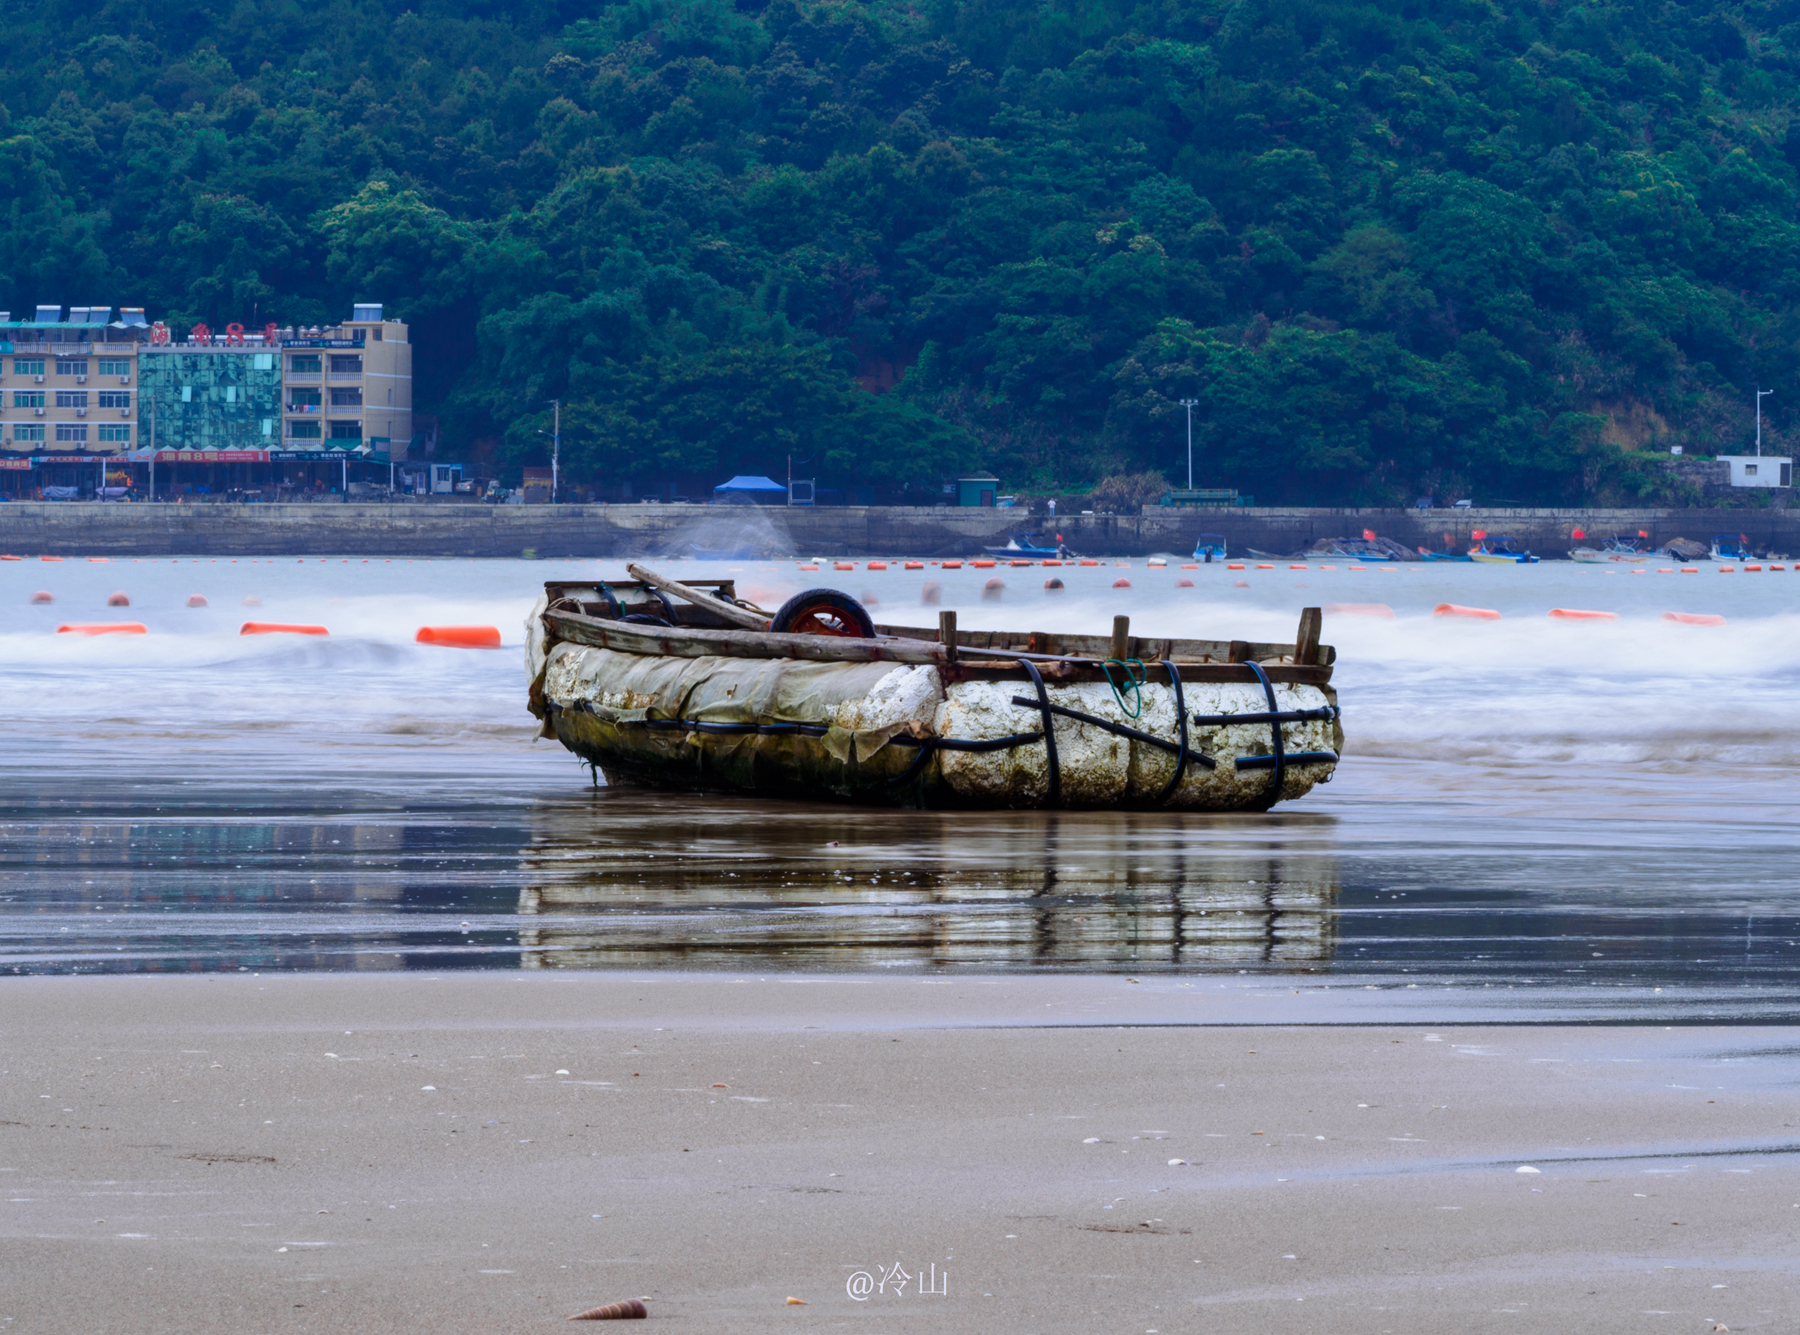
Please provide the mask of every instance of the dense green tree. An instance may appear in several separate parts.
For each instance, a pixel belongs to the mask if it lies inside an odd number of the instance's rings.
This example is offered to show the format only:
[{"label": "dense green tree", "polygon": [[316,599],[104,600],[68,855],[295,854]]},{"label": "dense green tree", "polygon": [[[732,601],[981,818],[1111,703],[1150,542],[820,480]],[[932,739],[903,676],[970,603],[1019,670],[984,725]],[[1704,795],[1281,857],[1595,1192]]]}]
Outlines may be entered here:
[{"label": "dense green tree", "polygon": [[824,483],[903,495],[979,463],[1021,487],[1079,486],[1107,474],[1184,476],[1181,398],[1195,398],[1199,480],[1275,500],[1390,501],[1451,492],[1524,502],[1658,496],[1671,486],[1647,446],[1734,449],[1746,440],[1751,386],[1777,389],[1765,435],[1784,448],[1800,409],[1800,13],[1789,0],[1566,6],[1535,0],[1173,0],[1155,7],[1115,0],[519,0],[339,0],[331,6],[47,1],[0,16],[0,304],[141,304],[175,320],[323,322],[374,299],[414,325],[421,409],[441,414],[449,449],[512,469],[544,459],[548,399],[564,402],[564,466],[601,486],[706,488],[731,472],[779,473],[791,453]]}]

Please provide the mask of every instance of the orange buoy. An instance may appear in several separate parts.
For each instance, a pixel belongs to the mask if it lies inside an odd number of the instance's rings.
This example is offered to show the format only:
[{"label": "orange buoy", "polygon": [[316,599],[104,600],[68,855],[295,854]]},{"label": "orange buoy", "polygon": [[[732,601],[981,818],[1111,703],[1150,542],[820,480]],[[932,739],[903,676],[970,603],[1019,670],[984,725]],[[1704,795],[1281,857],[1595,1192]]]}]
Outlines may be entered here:
[{"label": "orange buoy", "polygon": [[1184,577],[1178,580],[1176,586],[1178,588],[1193,588],[1195,586],[1193,581]]},{"label": "orange buoy", "polygon": [[1031,566],[1032,562],[1028,560],[1010,560],[1008,563],[1009,567],[1027,567]]},{"label": "orange buoy", "polygon": [[501,634],[495,626],[426,626],[419,629],[415,637],[415,642],[455,647],[489,649],[501,648]]},{"label": "orange buoy", "polygon": [[1682,624],[1712,626],[1722,625],[1727,622],[1723,615],[1670,612],[1664,612],[1663,620]]},{"label": "orange buoy", "polygon": [[40,561],[45,562],[62,562],[64,558],[60,556],[54,556],[46,555],[39,557]]},{"label": "orange buoy", "polygon": [[1053,558],[1047,558],[1040,563],[1046,567],[1059,567],[1065,563],[1061,559]]},{"label": "orange buoy", "polygon": [[1241,571],[1246,568],[1244,564],[1240,563],[1231,563],[1227,565],[1227,570]]},{"label": "orange buoy", "polygon": [[916,561],[909,561],[904,563],[904,569],[911,570],[920,569],[924,569],[924,563]]},{"label": "orange buoy", "polygon": [[315,625],[257,622],[245,622],[241,627],[239,635],[284,634],[282,633],[322,636],[326,636],[330,634],[326,627]]},{"label": "orange buoy", "polygon": [[978,559],[970,561],[970,565],[975,568],[993,568],[996,563],[992,560],[984,560]]},{"label": "orange buoy", "polygon": [[122,591],[117,591],[108,596],[107,603],[108,607],[122,607],[130,605],[129,597]]},{"label": "orange buoy", "polygon": [[[1389,605],[1381,603],[1332,603],[1325,606],[1324,611],[1334,615],[1347,615],[1368,616],[1392,619],[1395,614]],[[1439,615],[1444,614],[1440,608]]]},{"label": "orange buoy", "polygon": [[997,577],[992,577],[985,582],[982,590],[981,597],[983,601],[999,601],[1002,596],[1005,586],[1003,581]]},{"label": "orange buoy", "polygon": [[0,561],[19,561],[23,559],[22,557],[15,555],[8,555],[0,554]]},{"label": "orange buoy", "polygon": [[1046,581],[1044,587],[1048,591],[1062,591],[1065,587],[1064,582],[1059,578],[1053,577]]},{"label": "orange buoy", "polygon": [[1310,569],[1306,564],[1289,564],[1289,570],[1305,570]]},{"label": "orange buoy", "polygon": [[1368,567],[1364,566],[1352,565],[1347,568],[1352,571],[1366,571]]},{"label": "orange buoy", "polygon": [[90,563],[110,563],[110,558],[100,557],[91,557],[86,559]]},{"label": "orange buoy", "polygon": [[1549,611],[1548,616],[1554,619],[1600,620],[1618,619],[1618,614],[1612,612],[1574,609],[1554,608]]},{"label": "orange buoy", "polygon": [[1747,572],[1760,572],[1764,569],[1761,564],[1748,564],[1742,568]]},{"label": "orange buoy", "polygon": [[29,600],[33,604],[49,604],[54,602],[54,598],[52,594],[47,591],[41,591],[34,592]]},{"label": "orange buoy", "polygon": [[1124,578],[1114,580],[1112,587],[1116,589],[1121,588],[1128,588],[1132,587],[1130,581]]},{"label": "orange buoy", "polygon": [[204,608],[208,606],[206,598],[202,595],[194,594],[196,595],[190,595],[186,601],[186,606],[190,608]]},{"label": "orange buoy", "polygon": [[800,571],[814,572],[818,571],[820,567],[815,564],[802,564],[797,567]]},{"label": "orange buoy", "polygon": [[946,560],[941,563],[941,569],[960,569],[964,563],[959,560]]},{"label": "orange buoy", "polygon": [[870,561],[866,563],[866,569],[870,571],[884,571],[888,568],[888,564],[884,561]]},{"label": "orange buoy", "polygon": [[1079,564],[1084,567],[1095,567],[1102,564],[1099,560],[1093,559],[1080,559]]},{"label": "orange buoy", "polygon": [[66,623],[58,626],[57,633],[72,633],[86,635],[123,634],[147,634],[147,627],[140,623]]},{"label": "orange buoy", "polygon": [[1275,569],[1274,565],[1271,563],[1258,563],[1256,567],[1258,569]]},{"label": "orange buoy", "polygon": [[1434,616],[1458,617],[1491,620],[1501,619],[1501,615],[1497,610],[1476,608],[1447,603],[1439,603],[1434,609]]},{"label": "orange buoy", "polygon": [[853,562],[835,562],[833,566],[834,570],[839,571],[852,571],[857,568]]}]

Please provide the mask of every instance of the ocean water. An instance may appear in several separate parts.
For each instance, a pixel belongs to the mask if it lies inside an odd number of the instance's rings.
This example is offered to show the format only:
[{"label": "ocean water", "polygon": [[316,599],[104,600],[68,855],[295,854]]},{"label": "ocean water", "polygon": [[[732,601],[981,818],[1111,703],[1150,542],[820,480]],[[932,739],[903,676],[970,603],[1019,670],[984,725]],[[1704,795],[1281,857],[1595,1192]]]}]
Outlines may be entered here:
[{"label": "ocean water", "polygon": [[[877,621],[925,625],[953,606],[963,626],[1101,632],[1123,611],[1142,633],[1279,640],[1308,605],[1325,607],[1348,746],[1335,782],[1268,815],[888,812],[591,787],[586,769],[536,731],[524,707],[523,620],[544,579],[623,575],[621,561],[167,559],[0,563],[0,966],[10,972],[479,968],[1059,970],[1211,974],[1246,985],[1478,995],[1484,1004],[1630,1016],[1795,1018],[1800,949],[1794,782],[1800,771],[1800,571],[1655,573],[1572,565],[1260,568],[1107,566],[802,572],[793,561],[666,562],[676,576],[728,574],[765,606],[805,587],[835,586],[871,602]],[[506,639],[500,652],[445,649],[412,641],[425,624],[495,624]],[[330,637],[239,636],[247,619],[326,624]],[[145,636],[56,634],[61,623],[141,620]],[[1443,601],[1498,610],[1498,621],[1434,617]],[[1617,612],[1616,621],[1554,619],[1553,607]],[[1668,622],[1666,611],[1722,614],[1718,627]]]}]

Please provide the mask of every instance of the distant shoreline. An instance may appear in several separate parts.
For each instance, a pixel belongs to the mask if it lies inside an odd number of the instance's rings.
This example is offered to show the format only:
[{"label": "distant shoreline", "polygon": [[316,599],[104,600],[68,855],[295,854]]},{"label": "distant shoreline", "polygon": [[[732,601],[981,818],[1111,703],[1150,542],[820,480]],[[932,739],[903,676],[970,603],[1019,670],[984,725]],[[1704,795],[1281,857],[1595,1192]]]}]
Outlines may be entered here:
[{"label": "distant shoreline", "polygon": [[687,555],[698,549],[778,555],[969,557],[1020,532],[1062,536],[1069,547],[1085,555],[1116,557],[1188,553],[1202,533],[1224,533],[1233,551],[1297,552],[1321,538],[1360,537],[1366,529],[1414,549],[1466,549],[1474,530],[1511,537],[1542,557],[1562,557],[1573,545],[1644,533],[1654,545],[1679,536],[1706,542],[1716,534],[1744,534],[1754,547],[1800,553],[1800,509],[1389,509],[1278,507],[1199,509],[1147,507],[1139,515],[1034,515],[1024,510],[963,507],[785,507],[640,504],[509,506],[463,503],[373,504],[97,504],[89,502],[0,503],[0,554],[76,556],[348,556],[596,558]]}]

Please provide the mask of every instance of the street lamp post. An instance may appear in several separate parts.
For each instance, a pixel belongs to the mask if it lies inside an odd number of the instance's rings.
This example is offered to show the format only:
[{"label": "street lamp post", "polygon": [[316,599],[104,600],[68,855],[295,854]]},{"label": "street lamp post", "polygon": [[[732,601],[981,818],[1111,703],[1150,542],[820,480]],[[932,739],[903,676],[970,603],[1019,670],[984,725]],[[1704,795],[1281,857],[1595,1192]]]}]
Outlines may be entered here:
[{"label": "street lamp post", "polygon": [[1766,396],[1772,395],[1774,391],[1763,391],[1759,389],[1756,392],[1756,456],[1761,457],[1761,399]]},{"label": "street lamp post", "polygon": [[1187,418],[1187,487],[1190,492],[1193,488],[1192,428],[1192,408],[1197,405],[1198,400],[1192,399],[1184,399],[1179,401],[1186,410]]},{"label": "street lamp post", "polygon": [[553,446],[552,455],[552,487],[551,504],[556,503],[558,488],[560,436],[560,399],[552,399],[553,411],[553,431],[544,433],[541,428],[538,433],[552,435]]}]

